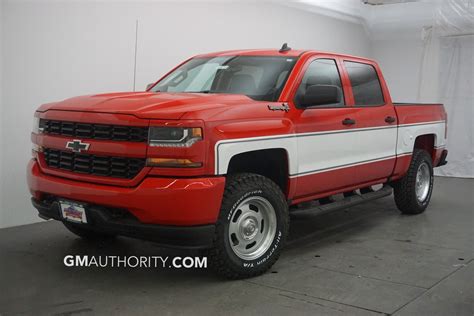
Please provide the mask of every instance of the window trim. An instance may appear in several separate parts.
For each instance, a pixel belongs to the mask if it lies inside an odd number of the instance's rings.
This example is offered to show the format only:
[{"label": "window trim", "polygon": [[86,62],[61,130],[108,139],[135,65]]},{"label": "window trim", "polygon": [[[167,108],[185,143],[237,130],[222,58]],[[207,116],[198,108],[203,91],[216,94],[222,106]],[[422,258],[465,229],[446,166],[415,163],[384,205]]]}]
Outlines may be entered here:
[{"label": "window trim", "polygon": [[[387,103],[384,88],[380,79],[381,78],[377,67],[373,63],[356,60],[353,60],[344,58],[342,59],[341,60],[341,66],[344,67],[345,74],[349,83],[349,87],[352,98],[352,102],[351,107],[356,108],[371,108],[382,107],[388,104]],[[362,64],[370,66],[374,69],[380,89],[382,95],[383,103],[379,104],[369,105],[356,105],[355,97],[353,91],[349,73],[346,66],[345,62],[348,62]]]},{"label": "window trim", "polygon": [[[291,100],[295,108],[302,110],[325,109],[334,109],[349,108],[348,99],[344,90],[343,75],[342,69],[340,69],[341,66],[338,60],[335,56],[330,56],[318,55],[308,59],[305,64],[302,68],[300,76],[297,79],[297,83],[294,90],[292,94]],[[321,59],[326,60],[330,60],[334,61],[338,74],[342,92],[344,104],[335,106],[323,105],[319,106],[303,107],[299,106],[295,100],[299,89],[306,74],[308,70],[312,63],[316,61]]]}]

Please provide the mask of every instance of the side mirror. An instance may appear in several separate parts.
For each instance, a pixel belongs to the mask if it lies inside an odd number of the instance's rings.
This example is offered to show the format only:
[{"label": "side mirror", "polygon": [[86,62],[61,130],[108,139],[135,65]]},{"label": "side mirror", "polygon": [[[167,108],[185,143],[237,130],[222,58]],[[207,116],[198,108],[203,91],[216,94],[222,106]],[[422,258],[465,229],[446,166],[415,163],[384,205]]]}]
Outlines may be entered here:
[{"label": "side mirror", "polygon": [[154,86],[155,83],[154,82],[152,83],[147,84],[146,89],[147,92],[152,86]]},{"label": "side mirror", "polygon": [[301,97],[300,106],[303,107],[308,107],[324,105],[332,105],[339,104],[342,99],[342,92],[340,87],[333,85],[311,85],[306,89],[306,93]]}]

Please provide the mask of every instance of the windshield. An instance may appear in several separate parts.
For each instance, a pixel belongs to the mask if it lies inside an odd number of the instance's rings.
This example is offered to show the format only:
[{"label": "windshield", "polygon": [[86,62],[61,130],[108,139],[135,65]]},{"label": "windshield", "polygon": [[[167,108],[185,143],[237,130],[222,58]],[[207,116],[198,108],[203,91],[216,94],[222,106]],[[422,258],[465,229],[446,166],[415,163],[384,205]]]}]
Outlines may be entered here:
[{"label": "windshield", "polygon": [[182,65],[167,76],[150,90],[154,92],[204,93],[243,94],[255,100],[270,101],[277,101],[280,94],[296,61],[297,58],[273,56],[222,56],[220,57],[194,58]]}]

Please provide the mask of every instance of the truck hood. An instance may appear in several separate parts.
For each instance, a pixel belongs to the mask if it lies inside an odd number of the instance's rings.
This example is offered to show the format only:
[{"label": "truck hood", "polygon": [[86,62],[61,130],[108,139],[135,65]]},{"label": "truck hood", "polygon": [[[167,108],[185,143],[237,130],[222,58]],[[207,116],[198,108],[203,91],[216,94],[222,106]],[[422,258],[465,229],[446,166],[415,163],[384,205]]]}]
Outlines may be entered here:
[{"label": "truck hood", "polygon": [[219,94],[181,93],[161,93],[139,92],[120,92],[76,97],[53,103],[44,104],[37,111],[44,112],[50,110],[56,110],[86,112],[125,114],[133,115],[140,118],[153,119],[167,119],[176,120],[181,118],[186,114],[192,113],[194,118],[201,112],[211,116],[223,111],[231,106],[248,104],[256,102],[251,99],[243,95]]}]

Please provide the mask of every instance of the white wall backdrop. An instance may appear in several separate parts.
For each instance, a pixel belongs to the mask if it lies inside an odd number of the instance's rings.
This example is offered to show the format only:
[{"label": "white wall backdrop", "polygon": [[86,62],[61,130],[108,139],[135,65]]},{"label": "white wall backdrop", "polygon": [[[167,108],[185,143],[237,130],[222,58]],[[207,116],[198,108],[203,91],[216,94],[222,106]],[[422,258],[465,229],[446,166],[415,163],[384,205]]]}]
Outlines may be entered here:
[{"label": "white wall backdrop", "polygon": [[34,109],[42,103],[59,100],[77,95],[115,91],[132,90],[134,61],[136,21],[139,21],[136,85],[139,90],[184,59],[194,54],[226,49],[280,47],[282,43],[288,41],[291,47],[319,49],[364,56],[370,56],[370,41],[361,25],[343,21],[271,3],[245,3],[140,2],[95,2],[23,1],[3,0],[3,14],[0,24],[3,28],[3,68],[1,72],[3,78],[1,104],[2,111],[0,131],[4,134],[2,148],[8,148],[1,154],[0,227],[5,227],[30,223],[38,220],[35,211],[30,204],[25,178],[25,167],[30,156],[31,147],[29,137]]},{"label": "white wall backdrop", "polygon": [[418,38],[403,39],[397,38],[393,38],[382,40],[374,40],[372,43],[372,57],[377,60],[382,70],[394,102],[416,102],[418,99],[420,75],[420,64],[422,60],[423,44],[421,40],[421,36]]},{"label": "white wall backdrop", "polygon": [[[448,165],[435,169],[435,174],[443,176],[474,178],[473,119],[474,95],[473,90],[474,70],[473,66],[474,46],[474,0],[444,0],[430,4],[425,1],[424,11],[432,11],[426,16],[431,18],[426,20],[423,24],[414,25],[410,32],[386,32],[383,41],[380,35],[372,43],[372,56],[379,61],[392,94],[392,100],[400,102],[439,102],[444,104],[448,115]],[[395,15],[391,22],[396,24]]]},{"label": "white wall backdrop", "polygon": [[460,176],[474,178],[474,139],[473,112],[474,104],[473,92],[474,82],[474,35],[466,35],[462,36],[444,37],[440,39],[440,57],[439,88],[440,100],[444,103],[448,116],[448,149],[450,150],[448,164],[439,170],[439,175],[450,176]]}]

